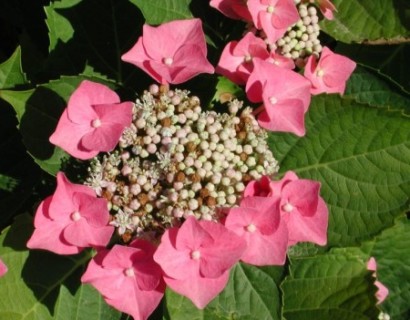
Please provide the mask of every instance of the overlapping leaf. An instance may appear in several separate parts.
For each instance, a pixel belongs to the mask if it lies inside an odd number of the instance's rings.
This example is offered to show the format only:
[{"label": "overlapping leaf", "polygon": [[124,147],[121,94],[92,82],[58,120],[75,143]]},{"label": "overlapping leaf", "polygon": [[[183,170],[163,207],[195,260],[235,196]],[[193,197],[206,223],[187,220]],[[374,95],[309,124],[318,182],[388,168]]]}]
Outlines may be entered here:
[{"label": "overlapping leaf", "polygon": [[410,179],[410,121],[398,112],[392,112],[359,104],[351,100],[345,100],[335,95],[328,96],[322,95],[313,99],[306,121],[307,135],[301,139],[287,134],[271,134],[269,139],[272,151],[281,165],[281,171],[294,170],[300,177],[321,181],[321,194],[330,209],[330,217],[328,233],[328,245],[333,246],[346,246],[360,243],[361,241],[371,239],[382,230],[392,225],[395,218],[409,207]]},{"label": "overlapping leaf", "polygon": [[27,216],[19,216],[11,228],[7,229],[0,237],[0,256],[7,266],[9,270],[5,276],[0,279],[0,318],[10,320],[46,320],[50,319],[97,320],[104,319],[111,320],[120,319],[120,313],[106,305],[99,293],[91,287],[80,285],[79,278],[89,258],[87,254],[64,257],[42,251],[28,251],[25,245],[32,231],[32,220]]},{"label": "overlapping leaf", "polygon": [[409,5],[399,0],[332,0],[337,9],[337,13],[333,21],[325,20],[321,23],[322,29],[337,40],[348,43],[369,41],[376,42],[399,42],[406,41],[410,34],[408,27],[408,22],[405,16],[405,10]]},{"label": "overlapping leaf", "polygon": [[308,320],[312,319],[319,320],[337,319],[344,320],[372,320],[377,318],[378,312],[376,306],[374,280],[366,266],[366,262],[359,256],[354,255],[354,251],[350,254],[347,249],[344,254],[329,254],[306,258],[292,259],[290,267],[290,274],[281,285],[284,299],[283,316],[288,320]]},{"label": "overlapping leaf", "polygon": [[6,61],[0,64],[0,89],[5,89],[12,88],[18,85],[26,83],[26,79],[25,75],[22,70],[21,63],[21,51],[19,46],[10,58]]}]

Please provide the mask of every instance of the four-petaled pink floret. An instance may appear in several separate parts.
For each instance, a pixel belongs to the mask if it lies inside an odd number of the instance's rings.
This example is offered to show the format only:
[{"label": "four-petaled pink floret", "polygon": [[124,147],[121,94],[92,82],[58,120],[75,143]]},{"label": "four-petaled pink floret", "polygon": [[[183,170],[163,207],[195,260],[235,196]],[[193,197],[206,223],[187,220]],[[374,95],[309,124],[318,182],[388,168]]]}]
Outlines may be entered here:
[{"label": "four-petaled pink floret", "polygon": [[176,20],[153,27],[145,24],[143,27],[143,34],[132,48],[121,57],[122,60],[133,64],[142,69],[158,82],[164,84],[178,84],[184,82],[201,73],[213,73],[215,68],[208,62],[206,57],[207,51],[204,33],[202,29],[202,24],[200,19],[191,19],[189,20]]},{"label": "four-petaled pink floret", "polygon": [[165,285],[162,279],[162,272],[159,266],[153,261],[152,257],[156,248],[151,244],[144,240],[136,240],[128,246],[116,245],[110,250],[101,250],[90,262],[86,271],[81,278],[81,282],[91,284],[101,293],[108,304],[123,312],[130,314],[136,319],[145,320],[155,310],[162,298],[165,290]]},{"label": "four-petaled pink floret", "polygon": [[61,116],[56,129],[50,138],[50,142],[60,147],[71,155],[75,157],[83,160],[92,158],[100,152],[108,152],[113,150],[117,144],[123,130],[131,124],[133,103],[129,102],[120,103],[120,98],[115,92],[106,86],[101,84],[85,80],[79,86],[73,93],[68,101],[68,105]]},{"label": "four-petaled pink floret", "polygon": [[55,193],[44,200],[40,205],[37,210],[34,221],[35,229],[26,246],[32,249],[45,249],[60,254],[75,254],[87,247],[105,247],[108,243],[115,228],[108,225],[110,216],[107,207],[107,201],[102,198],[97,198],[94,191],[90,187],[74,184],[69,181],[62,172],[57,174],[57,187]]},{"label": "four-petaled pink floret", "polygon": [[192,217],[188,217],[179,229],[176,227],[166,230],[162,237],[161,242],[154,256],[154,260],[160,265],[164,273],[164,280],[169,287],[178,293],[187,297],[199,308],[203,308],[225,288],[229,278],[229,270],[238,262],[246,247],[245,241],[221,224],[210,221],[198,221]]},{"label": "four-petaled pink floret", "polygon": [[304,76],[311,81],[311,93],[314,95],[322,93],[337,93],[344,94],[346,83],[356,66],[355,62],[344,56],[333,53],[328,47],[324,47],[319,60],[314,55],[310,56],[305,67]]}]

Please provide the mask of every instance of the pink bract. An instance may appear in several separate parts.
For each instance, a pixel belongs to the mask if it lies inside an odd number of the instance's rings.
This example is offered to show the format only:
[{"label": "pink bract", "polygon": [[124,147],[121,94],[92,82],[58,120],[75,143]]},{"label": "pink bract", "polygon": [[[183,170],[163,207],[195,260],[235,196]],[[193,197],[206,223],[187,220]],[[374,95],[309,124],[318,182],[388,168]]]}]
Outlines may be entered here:
[{"label": "pink bract", "polygon": [[171,288],[178,293],[187,297],[199,308],[203,308],[222,291],[228,281],[230,268],[239,260],[246,247],[245,241],[222,225],[211,221],[197,221],[194,217],[189,217],[179,229],[175,227],[167,230],[162,237],[161,242],[154,256],[154,260],[160,265],[164,273],[164,279],[167,284]]},{"label": "pink bract", "polygon": [[60,254],[76,254],[86,247],[104,247],[109,241],[114,230],[114,227],[108,226],[109,218],[106,199],[97,198],[93,190],[87,186],[74,184],[73,185],[62,172],[57,174],[57,187],[55,193],[43,201],[38,208],[35,216],[34,223],[35,229],[27,244],[30,249],[45,249]]},{"label": "pink bract", "polygon": [[120,99],[116,93],[104,85],[86,80],[85,79],[73,93],[69,99],[67,108],[64,111],[58,123],[55,131],[50,137],[50,142],[60,147],[71,155],[75,157],[83,160],[92,158],[102,151],[107,152],[112,151],[116,145],[124,129],[130,125],[132,120],[132,112],[133,102],[128,102],[120,103]]},{"label": "pink bract", "polygon": [[295,64],[293,60],[289,58],[287,58],[281,55],[274,52],[271,52],[269,58],[266,60],[269,62],[279,67],[280,67],[292,70],[295,68]]},{"label": "pink bract", "polygon": [[230,209],[225,221],[225,226],[246,241],[247,248],[240,259],[247,263],[260,266],[267,265],[283,265],[286,260],[286,256],[288,240],[288,232],[285,224],[281,222],[278,198],[272,197],[245,197],[241,202],[239,207],[235,207]]},{"label": "pink bract", "polygon": [[311,242],[324,246],[327,242],[328,212],[326,204],[319,194],[320,188],[320,183],[315,181],[304,179],[299,179],[293,171],[288,171],[280,181],[272,183],[273,194],[280,196],[280,205],[281,217],[287,226],[289,234],[289,241],[288,245],[293,245],[299,242]]},{"label": "pink bract", "polygon": [[246,83],[253,69],[253,58],[259,58],[263,60],[267,59],[269,55],[266,44],[262,39],[257,37],[253,33],[249,32],[239,41],[232,41],[227,44],[223,51],[215,71],[225,76],[232,81],[241,85]]},{"label": "pink bract", "polygon": [[154,262],[152,258],[155,248],[152,244],[143,240],[136,240],[128,246],[115,245],[111,250],[101,250],[90,262],[86,271],[80,280],[84,283],[88,283],[95,287],[103,296],[106,302],[120,311],[130,314],[136,319],[147,319],[159,304],[164,294],[165,285],[162,279],[162,272],[159,266]]},{"label": "pink bract", "polygon": [[336,8],[330,0],[317,0],[318,5],[321,12],[326,19],[331,20],[334,18],[333,12],[336,11],[337,11]]},{"label": "pink bract", "polygon": [[334,53],[326,47],[324,47],[318,62],[317,59],[314,55],[310,56],[305,67],[304,76],[311,81],[312,86],[311,89],[311,93],[315,95],[322,93],[335,93],[344,94],[346,83],[356,66],[355,62],[344,56]]},{"label": "pink bract", "polygon": [[[377,303],[377,304],[381,304],[387,297],[389,293],[389,291],[387,287],[382,283],[380,281],[376,280],[374,283],[375,285],[378,289],[376,293]],[[367,269],[371,271],[374,271],[373,275],[377,280],[377,272],[376,274],[377,269],[377,265],[376,261],[374,257],[370,257],[369,261],[367,263]]]},{"label": "pink bract", "polygon": [[215,8],[226,16],[233,19],[242,19],[246,21],[252,21],[252,18],[248,9],[246,2],[243,0],[211,0],[209,5]]},{"label": "pink bract", "polygon": [[7,266],[4,263],[0,258],[0,277],[4,275],[8,270]]},{"label": "pink bract", "polygon": [[129,51],[122,55],[122,60],[133,64],[142,69],[158,82],[165,84],[169,83],[174,84],[178,84],[186,81],[201,73],[213,73],[215,68],[207,61],[206,57],[207,51],[204,33],[202,29],[202,24],[200,19],[191,19],[189,20],[175,20],[161,25],[157,27],[152,27],[145,24],[143,27],[143,36],[139,38],[137,42]]},{"label": "pink bract", "polygon": [[263,101],[263,108],[261,108],[257,119],[259,124],[264,128],[271,131],[277,131],[292,132],[299,136],[305,135],[304,116],[309,106],[311,97],[310,92],[310,84],[305,78],[294,71],[278,67],[271,63],[259,59],[255,59],[254,64],[254,69],[249,78],[246,87],[247,97],[253,102],[258,102]]},{"label": "pink bract", "polygon": [[273,191],[271,184],[273,183],[268,176],[263,176],[258,180],[253,180],[248,183],[245,188],[243,196],[246,197],[270,197],[274,196]]},{"label": "pink bract", "polygon": [[288,27],[295,23],[299,20],[299,13],[293,0],[248,0],[247,3],[251,16],[256,28],[261,29],[264,31],[270,43],[274,43],[281,37],[284,35]]}]

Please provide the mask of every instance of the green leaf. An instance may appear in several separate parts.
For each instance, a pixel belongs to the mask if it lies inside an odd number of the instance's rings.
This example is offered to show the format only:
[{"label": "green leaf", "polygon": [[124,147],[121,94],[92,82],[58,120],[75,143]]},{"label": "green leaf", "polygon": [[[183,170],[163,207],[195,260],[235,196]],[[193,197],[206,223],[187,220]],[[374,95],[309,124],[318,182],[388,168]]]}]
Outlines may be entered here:
[{"label": "green leaf", "polygon": [[406,26],[405,18],[400,15],[403,11],[406,5],[396,0],[334,0],[333,2],[337,9],[334,20],[324,20],[320,23],[322,29],[337,40],[348,43],[355,42],[366,42],[370,41],[375,42],[389,44],[393,42],[398,43],[409,40],[410,33]]},{"label": "green leaf", "polygon": [[218,76],[218,81],[215,88],[216,89],[214,97],[212,99],[211,104],[212,102],[223,103],[229,101],[235,98],[240,99],[244,98],[244,93],[242,88],[228,79],[224,77],[220,76],[219,78]]},{"label": "green leaf", "polygon": [[25,245],[32,232],[32,219],[27,215],[17,216],[15,223],[0,236],[0,256],[9,269],[5,276],[0,279],[0,318],[10,320],[46,320],[50,319],[97,320],[104,319],[111,320],[120,319],[120,313],[105,304],[101,295],[91,287],[80,285],[80,277],[90,256],[86,253],[74,256],[59,256],[44,251],[36,250],[28,251]]},{"label": "green leaf", "polygon": [[352,98],[361,103],[367,103],[373,106],[382,107],[387,107],[390,109],[401,110],[406,114],[410,114],[410,98],[403,94],[388,82],[375,75],[363,67],[358,66],[355,71],[351,76],[346,86],[345,97]]},{"label": "green leaf", "polygon": [[277,285],[282,276],[282,268],[278,267],[269,267],[259,268],[245,264],[239,263],[230,271],[230,279],[223,292],[216,297],[205,309],[200,310],[195,307],[190,300],[173,292],[168,288],[166,292],[166,306],[168,314],[166,318],[174,320],[183,320],[187,319],[187,314],[191,320],[202,319],[280,319],[280,294]]},{"label": "green leaf", "polygon": [[138,69],[132,65],[121,61],[121,56],[133,46],[137,40],[142,28],[143,20],[139,10],[127,0],[109,0],[105,1],[93,0],[84,1],[74,0],[52,1],[45,9],[47,17],[46,21],[49,31],[50,45],[49,49],[50,53],[45,67],[47,72],[57,77],[62,74],[75,75],[83,71],[87,65],[92,67],[95,71],[116,80],[120,84],[133,78],[141,78],[139,74],[134,74]]},{"label": "green leaf", "polygon": [[281,285],[283,296],[283,316],[288,320],[326,320],[330,319],[347,320],[373,320],[377,318],[378,311],[375,305],[375,289],[371,273],[367,270],[366,263],[361,257],[348,253],[344,254],[328,254],[320,256],[305,258],[291,259],[290,274]]},{"label": "green leaf", "polygon": [[25,75],[22,70],[21,63],[21,50],[19,46],[17,48],[11,57],[6,61],[0,64],[0,89],[5,89],[12,88],[18,85],[24,84],[26,83],[26,79]]},{"label": "green leaf", "polygon": [[410,297],[410,221],[404,218],[399,220],[395,226],[386,230],[379,236],[375,240],[372,248],[370,252],[370,256],[375,256],[377,264],[377,277],[389,290],[389,294],[382,306],[385,311],[390,315],[391,319],[400,320],[406,320],[410,318],[410,304],[409,306]]},{"label": "green leaf", "polygon": [[128,0],[135,5],[141,10],[147,24],[156,25],[164,23],[172,20],[185,19],[189,19],[193,17],[189,9],[189,5],[192,0],[158,0],[154,1],[148,0]]},{"label": "green leaf", "polygon": [[270,133],[269,142],[273,153],[281,166],[281,174],[291,169],[301,177],[321,181],[321,194],[329,208],[328,246],[347,246],[371,239],[383,229],[394,224],[394,218],[409,208],[410,180],[410,122],[398,112],[392,112],[359,104],[351,100],[345,100],[335,95],[322,95],[313,98],[306,120],[307,135],[301,138],[288,134]]},{"label": "green leaf", "polygon": [[18,181],[14,178],[6,175],[0,174],[0,190],[11,191],[18,185]]},{"label": "green leaf", "polygon": [[75,77],[63,77],[58,80],[49,82],[48,84],[41,85],[34,89],[23,91],[18,91],[4,90],[0,92],[0,97],[12,105],[16,112],[19,123],[19,128],[23,137],[23,141],[28,151],[40,167],[45,171],[53,175],[59,171],[62,163],[67,160],[68,156],[64,151],[57,147],[54,147],[49,141],[49,137],[54,131],[60,116],[64,109],[71,94],[77,87],[81,81],[86,79],[104,83],[113,86],[113,83],[104,80],[99,78],[92,78],[84,76],[77,76]]}]

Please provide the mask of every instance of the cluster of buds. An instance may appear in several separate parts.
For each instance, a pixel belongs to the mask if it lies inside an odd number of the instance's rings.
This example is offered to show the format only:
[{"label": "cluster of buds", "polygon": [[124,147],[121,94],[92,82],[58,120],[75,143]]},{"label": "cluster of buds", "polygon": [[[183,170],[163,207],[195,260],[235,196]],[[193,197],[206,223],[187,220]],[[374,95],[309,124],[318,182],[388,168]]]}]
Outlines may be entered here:
[{"label": "cluster of buds", "polygon": [[313,54],[318,57],[322,49],[322,47],[318,38],[320,31],[318,11],[315,5],[301,3],[301,0],[295,0],[300,17],[299,21],[289,28],[283,37],[276,42],[277,52],[288,58],[295,60],[297,65],[303,65],[304,59]]},{"label": "cluster of buds", "polygon": [[180,225],[182,220],[192,216],[200,220],[218,220],[218,207],[232,207],[238,204],[247,183],[264,175],[272,175],[278,171],[278,165],[267,145],[265,129],[260,128],[249,107],[244,108],[242,102],[235,100],[229,103],[229,113],[219,114],[213,111],[202,111],[198,97],[189,96],[189,92],[176,89],[171,91],[165,86],[152,85],[135,104],[132,125],[125,130],[120,139],[118,146],[113,152],[93,159],[89,168],[89,176],[86,183],[95,189],[97,194],[107,199],[114,217],[111,224],[117,227],[124,240],[131,239],[134,235],[143,236],[148,234],[157,237],[167,228]]}]

